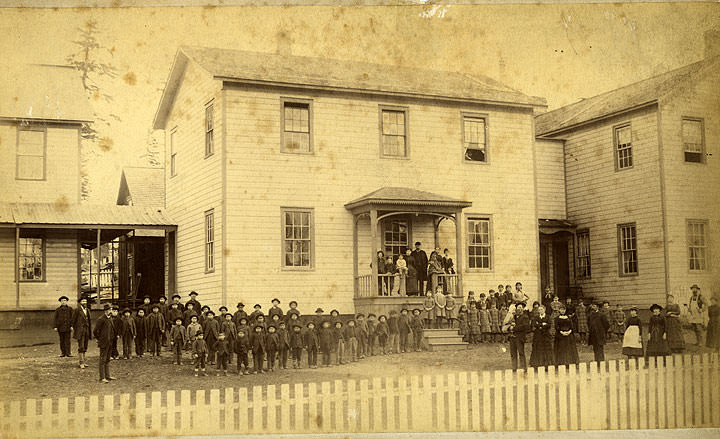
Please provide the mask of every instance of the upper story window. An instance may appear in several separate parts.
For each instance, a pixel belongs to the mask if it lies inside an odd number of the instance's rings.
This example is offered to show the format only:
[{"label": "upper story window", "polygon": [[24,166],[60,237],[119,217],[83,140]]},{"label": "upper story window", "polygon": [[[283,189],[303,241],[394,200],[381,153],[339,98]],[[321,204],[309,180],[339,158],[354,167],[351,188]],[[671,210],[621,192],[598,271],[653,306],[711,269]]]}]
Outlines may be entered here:
[{"label": "upper story window", "polygon": [[307,101],[283,100],[282,107],[282,130],[281,151],[288,153],[312,153],[311,122],[311,102]]},{"label": "upper story window", "polygon": [[587,230],[577,232],[577,263],[578,277],[585,278],[590,278],[591,276],[590,240],[590,235],[588,230]]},{"label": "upper story window", "polygon": [[490,218],[476,217],[472,217],[467,219],[468,247],[468,267],[471,269],[491,269],[491,237]]},{"label": "upper story window", "polygon": [[44,128],[34,127],[18,127],[16,157],[16,179],[21,180],[45,180],[46,175],[46,142],[47,132]]},{"label": "upper story window", "polygon": [[619,126],[614,128],[615,160],[616,170],[619,170],[633,167],[632,135],[631,128],[631,124]]},{"label": "upper story window", "polygon": [[170,136],[170,176],[172,177],[177,174],[177,167],[176,163],[177,155],[176,147],[177,127],[171,131]]},{"label": "upper story window", "polygon": [[619,272],[621,276],[634,275],[638,275],[638,262],[637,247],[636,226],[634,222],[629,224],[621,224],[617,226],[618,228],[619,266]]},{"label": "upper story window", "polygon": [[485,117],[473,116],[463,116],[463,138],[464,160],[474,162],[487,162],[486,137],[486,129],[487,125]]},{"label": "upper story window", "polygon": [[205,111],[205,157],[211,156],[214,152],[214,129],[213,108],[213,104],[212,102],[206,106]]},{"label": "upper story window", "polygon": [[20,281],[45,281],[45,239],[41,237],[32,237],[20,237],[18,250],[19,258],[18,264],[19,268],[19,277]]},{"label": "upper story window", "polygon": [[407,109],[385,108],[381,108],[380,122],[381,126],[381,156],[392,158],[404,158],[408,157],[407,131]]},{"label": "upper story window", "polygon": [[684,153],[684,158],[685,162],[696,163],[704,163],[705,154],[704,135],[704,125],[702,119],[690,118],[682,118],[682,138]]},{"label": "upper story window", "polygon": [[689,270],[694,271],[703,271],[707,269],[707,242],[706,235],[708,222],[703,220],[687,220],[687,240],[688,250]]}]

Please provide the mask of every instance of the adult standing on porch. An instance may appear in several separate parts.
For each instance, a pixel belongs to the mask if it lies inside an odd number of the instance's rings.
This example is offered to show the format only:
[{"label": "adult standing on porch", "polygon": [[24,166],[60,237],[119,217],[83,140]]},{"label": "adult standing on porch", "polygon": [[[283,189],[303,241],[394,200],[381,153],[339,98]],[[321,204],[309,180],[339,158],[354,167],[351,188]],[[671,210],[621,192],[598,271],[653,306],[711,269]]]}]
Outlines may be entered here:
[{"label": "adult standing on porch", "polygon": [[97,319],[93,333],[97,341],[100,352],[99,361],[99,374],[101,382],[106,383],[116,378],[110,376],[109,366],[112,343],[116,336],[113,327],[111,315],[111,305],[105,304],[103,308],[104,314]]},{"label": "adult standing on porch", "polygon": [[688,322],[691,326],[696,336],[696,345],[699,346],[701,345],[702,334],[704,327],[703,313],[705,304],[698,285],[696,284],[691,286],[692,294],[688,301],[687,308],[688,306]]},{"label": "adult standing on porch", "polygon": [[87,306],[87,299],[81,298],[79,301],[79,305],[73,315],[72,324],[74,332],[74,337],[77,341],[79,361],[79,366],[82,370],[87,366],[86,364],[85,357],[89,340],[91,337],[91,323],[90,312]]},{"label": "adult standing on porch", "polygon": [[418,284],[417,271],[415,259],[410,249],[406,249],[405,254],[405,258],[408,270],[406,278],[406,294],[409,296],[419,295]]},{"label": "adult standing on porch", "polygon": [[58,333],[60,342],[60,348],[61,352],[60,357],[71,357],[71,337],[73,310],[68,304],[68,296],[62,296],[57,300],[60,302],[60,306],[55,310],[54,317],[54,323],[53,328]]},{"label": "adult standing on porch", "polygon": [[415,242],[415,249],[411,252],[415,263],[415,268],[417,273],[418,287],[421,294],[427,291],[427,272],[428,258],[426,253],[421,248],[422,243],[418,241],[419,242]]}]

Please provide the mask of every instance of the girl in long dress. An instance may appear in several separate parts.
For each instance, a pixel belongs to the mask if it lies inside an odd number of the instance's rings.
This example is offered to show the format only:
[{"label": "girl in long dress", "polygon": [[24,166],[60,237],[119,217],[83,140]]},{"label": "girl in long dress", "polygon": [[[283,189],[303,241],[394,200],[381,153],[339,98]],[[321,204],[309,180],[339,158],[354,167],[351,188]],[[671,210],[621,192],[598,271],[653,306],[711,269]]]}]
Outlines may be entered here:
[{"label": "girl in long dress", "polygon": [[464,304],[460,306],[458,314],[459,332],[463,337],[463,341],[469,342],[470,338],[468,322],[469,316],[469,312],[468,307]]},{"label": "girl in long dress", "polygon": [[623,336],[622,345],[622,353],[630,358],[638,358],[643,356],[642,329],[642,323],[638,316],[638,307],[630,307],[630,316],[626,322],[626,328]]},{"label": "girl in long dress", "polygon": [[468,310],[468,341],[473,344],[478,344],[480,336],[479,315],[479,311],[476,305],[476,302],[472,302]]},{"label": "girl in long dress", "polygon": [[670,353],[667,341],[667,336],[666,327],[667,329],[666,318],[661,313],[663,309],[660,305],[654,304],[649,308],[653,314],[650,318],[649,327],[649,339],[646,351],[646,357],[655,356],[653,357],[669,355]]},{"label": "girl in long dress", "polygon": [[531,320],[531,328],[533,332],[532,346],[532,350],[529,363],[531,367],[546,367],[553,364],[553,350],[552,337],[550,331],[551,326],[549,317],[544,306],[539,306],[537,316]]},{"label": "girl in long dress", "polygon": [[666,325],[668,346],[673,353],[679,353],[683,351],[685,347],[685,343],[682,330],[682,326],[680,320],[680,307],[675,302],[674,296],[668,294],[667,301],[667,305],[665,309]]},{"label": "girl in long dress", "polygon": [[559,309],[560,314],[555,321],[555,335],[554,346],[555,362],[556,366],[563,364],[564,365],[577,364],[579,360],[573,328],[573,324],[567,315],[565,314],[566,310],[563,304]]},{"label": "girl in long dress", "polygon": [[444,326],[443,321],[445,320],[446,312],[446,297],[442,291],[442,286],[438,286],[435,290],[435,296],[434,294],[435,304],[435,317],[436,321],[435,325],[436,329],[440,329]]},{"label": "girl in long dress", "polygon": [[577,332],[579,337],[579,341],[583,344],[587,344],[588,323],[587,320],[587,310],[582,300],[579,300],[578,304],[576,307],[576,316]]},{"label": "girl in long dress", "polygon": [[433,323],[435,319],[435,300],[432,293],[428,291],[425,298],[423,302],[423,307],[425,322],[425,328],[431,328]]}]

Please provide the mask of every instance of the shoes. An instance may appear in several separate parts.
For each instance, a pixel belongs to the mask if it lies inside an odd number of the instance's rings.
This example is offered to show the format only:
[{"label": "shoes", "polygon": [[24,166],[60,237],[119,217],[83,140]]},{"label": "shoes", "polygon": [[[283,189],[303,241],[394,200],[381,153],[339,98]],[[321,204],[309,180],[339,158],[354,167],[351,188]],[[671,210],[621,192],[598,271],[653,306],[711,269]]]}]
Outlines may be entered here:
[{"label": "shoes", "polygon": [[203,376],[208,376],[207,372],[204,371],[202,372]]},{"label": "shoes", "polygon": [[108,380],[116,380],[116,378],[114,377],[107,377]]},{"label": "shoes", "polygon": [[225,377],[226,376],[228,376],[228,372],[226,369],[224,372]]},{"label": "shoes", "polygon": [[100,382],[105,383],[109,383],[109,380],[105,379],[101,379],[103,380],[100,380]]},{"label": "shoes", "polygon": [[194,376],[196,377],[200,376],[198,374],[198,372],[194,372]]}]

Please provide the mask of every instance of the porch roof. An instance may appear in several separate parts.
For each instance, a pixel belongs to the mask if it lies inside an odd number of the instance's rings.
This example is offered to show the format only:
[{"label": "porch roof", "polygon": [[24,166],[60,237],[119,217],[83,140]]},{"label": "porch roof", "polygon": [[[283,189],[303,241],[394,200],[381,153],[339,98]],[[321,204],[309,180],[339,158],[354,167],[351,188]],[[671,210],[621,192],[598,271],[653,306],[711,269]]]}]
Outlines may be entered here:
[{"label": "porch roof", "polygon": [[540,233],[547,235],[553,234],[559,232],[573,232],[577,227],[576,225],[566,220],[558,219],[538,219]]},{"label": "porch roof", "polygon": [[46,203],[12,203],[10,204],[0,204],[0,227],[37,227],[79,229],[131,229],[140,228],[173,230],[177,229],[177,222],[170,219],[162,209],[127,206],[80,204]]},{"label": "porch roof", "polygon": [[416,209],[424,207],[441,208],[450,208],[454,210],[460,208],[470,207],[472,202],[460,200],[449,197],[428,192],[404,187],[383,187],[364,196],[345,204],[346,209],[355,212],[369,209],[373,206],[384,208],[389,208],[395,206],[405,209]]}]

